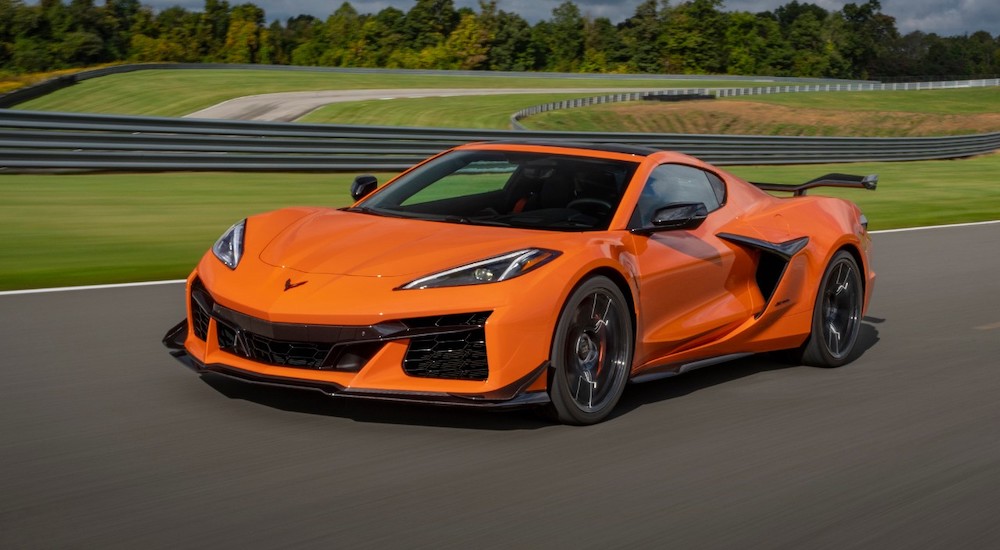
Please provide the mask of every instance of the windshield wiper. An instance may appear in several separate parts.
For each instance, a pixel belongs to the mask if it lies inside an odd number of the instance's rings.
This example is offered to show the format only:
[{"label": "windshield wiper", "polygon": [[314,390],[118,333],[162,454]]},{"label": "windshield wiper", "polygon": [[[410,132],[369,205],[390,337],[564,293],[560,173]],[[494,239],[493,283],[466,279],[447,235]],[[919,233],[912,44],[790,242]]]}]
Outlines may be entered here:
[{"label": "windshield wiper", "polygon": [[358,206],[356,207],[347,207],[339,209],[342,211],[356,213],[360,213],[386,217],[407,217],[400,214],[394,213],[390,211],[380,210],[364,206]]},{"label": "windshield wiper", "polygon": [[375,213],[370,207],[360,206],[354,207],[347,207],[341,208],[341,210],[347,212],[370,213]]},{"label": "windshield wiper", "polygon": [[486,226],[509,227],[512,225],[504,222],[479,218],[472,218],[461,216],[445,216],[440,218],[437,218],[437,220],[451,223],[455,223],[469,225],[482,225]]}]

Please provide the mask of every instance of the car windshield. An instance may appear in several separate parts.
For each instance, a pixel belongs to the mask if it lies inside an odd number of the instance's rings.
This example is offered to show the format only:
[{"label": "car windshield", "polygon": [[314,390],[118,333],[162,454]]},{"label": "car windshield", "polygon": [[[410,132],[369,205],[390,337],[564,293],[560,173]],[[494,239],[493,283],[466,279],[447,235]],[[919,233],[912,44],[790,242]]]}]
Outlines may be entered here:
[{"label": "car windshield", "polygon": [[632,162],[543,153],[484,150],[464,150],[448,153],[417,168],[350,210],[382,215],[479,225],[493,225],[566,231],[606,230],[638,163]]}]

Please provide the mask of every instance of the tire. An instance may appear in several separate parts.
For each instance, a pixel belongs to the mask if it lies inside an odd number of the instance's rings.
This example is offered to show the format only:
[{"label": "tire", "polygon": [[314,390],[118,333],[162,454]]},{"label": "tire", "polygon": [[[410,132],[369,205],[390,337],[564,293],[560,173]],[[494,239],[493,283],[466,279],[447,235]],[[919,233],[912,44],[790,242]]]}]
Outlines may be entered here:
[{"label": "tire", "polygon": [[845,251],[839,251],[829,263],[821,280],[813,313],[812,325],[810,337],[800,350],[801,362],[806,365],[829,368],[844,365],[852,360],[861,326],[864,292],[859,268],[853,256]]},{"label": "tire", "polygon": [[548,387],[550,400],[549,413],[554,419],[565,424],[587,425],[599,422],[607,417],[620,399],[630,373],[634,342],[634,335],[628,303],[619,288],[607,277],[596,276],[586,280],[575,289],[563,307],[554,332],[550,359],[552,367]]}]

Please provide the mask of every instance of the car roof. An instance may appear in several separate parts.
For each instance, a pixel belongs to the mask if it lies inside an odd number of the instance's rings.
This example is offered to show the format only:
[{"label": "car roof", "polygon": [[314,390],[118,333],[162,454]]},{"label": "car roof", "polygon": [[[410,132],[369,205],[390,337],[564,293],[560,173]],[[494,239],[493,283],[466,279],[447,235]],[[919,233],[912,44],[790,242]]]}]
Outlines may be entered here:
[{"label": "car roof", "polygon": [[572,149],[588,150],[635,155],[645,157],[662,151],[657,149],[635,145],[615,143],[606,143],[575,141],[534,139],[536,140],[501,140],[477,143],[473,145],[539,146]]}]

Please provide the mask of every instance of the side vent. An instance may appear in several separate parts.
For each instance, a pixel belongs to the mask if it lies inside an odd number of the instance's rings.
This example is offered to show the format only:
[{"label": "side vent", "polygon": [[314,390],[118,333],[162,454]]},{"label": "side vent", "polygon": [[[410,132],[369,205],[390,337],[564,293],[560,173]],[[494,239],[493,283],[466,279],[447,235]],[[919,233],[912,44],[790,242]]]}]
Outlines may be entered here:
[{"label": "side vent", "polygon": [[768,307],[792,257],[804,248],[809,242],[809,237],[803,237],[779,243],[775,243],[745,236],[726,233],[719,233],[717,237],[748,248],[760,251],[760,257],[755,275],[755,281],[765,301],[765,306],[761,310],[761,314]]},{"label": "side vent", "polygon": [[769,303],[788,264],[787,260],[777,255],[762,251],[758,264],[755,276],[756,283],[762,294],[766,303]]}]

